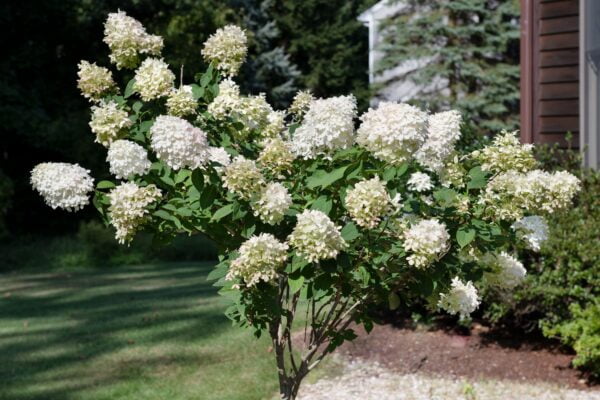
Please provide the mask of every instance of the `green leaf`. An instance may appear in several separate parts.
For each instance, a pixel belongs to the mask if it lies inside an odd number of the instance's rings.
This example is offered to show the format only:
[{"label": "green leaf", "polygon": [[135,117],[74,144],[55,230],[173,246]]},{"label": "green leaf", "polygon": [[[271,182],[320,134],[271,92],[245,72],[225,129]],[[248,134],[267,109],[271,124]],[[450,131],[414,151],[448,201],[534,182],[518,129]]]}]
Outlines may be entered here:
[{"label": "green leaf", "polygon": [[363,163],[361,160],[360,163],[353,169],[351,171],[346,177],[346,180],[349,181],[360,178],[360,176],[363,170]]},{"label": "green leaf", "polygon": [[288,277],[288,282],[291,294],[294,294],[299,291],[302,287],[304,283],[305,279],[303,275],[299,275],[298,278],[294,279],[290,277]]},{"label": "green leaf", "polygon": [[124,93],[124,98],[128,98],[129,97],[134,93],[134,89],[135,79],[131,79],[127,84]]},{"label": "green leaf", "polygon": [[226,216],[232,213],[234,209],[234,205],[233,204],[229,204],[222,207],[214,213],[214,214],[211,219],[212,222],[217,222]]},{"label": "green leaf", "polygon": [[199,191],[197,192],[202,192],[202,190],[204,186],[204,178],[202,172],[198,169],[197,169],[192,172],[191,178],[192,180],[192,185]]},{"label": "green leaf", "polygon": [[371,277],[370,274],[366,268],[362,265],[357,269],[357,272],[363,286],[363,287],[367,287],[369,283]]},{"label": "green leaf", "polygon": [[400,306],[401,300],[399,296],[394,292],[390,292],[388,298],[388,302],[390,310],[395,310]]},{"label": "green leaf", "polygon": [[226,275],[228,271],[228,267],[227,264],[219,264],[207,275],[206,280],[209,281],[213,281],[218,280],[222,278]]},{"label": "green leaf", "polygon": [[360,236],[360,234],[356,226],[353,222],[350,222],[345,225],[341,231],[341,235],[343,239],[347,242],[350,242],[354,240]]},{"label": "green leaf", "polygon": [[396,170],[397,169],[389,167],[391,168],[386,168],[383,174],[383,180],[387,182],[393,180],[396,175]]},{"label": "green leaf", "polygon": [[409,164],[405,163],[397,167],[396,176],[396,177],[400,177],[404,175],[407,171],[409,166]]},{"label": "green leaf", "polygon": [[474,189],[479,189],[485,187],[487,183],[487,178],[486,180],[487,173],[481,170],[480,166],[472,168],[469,172],[470,180],[467,185],[467,190]]},{"label": "green leaf", "polygon": [[257,226],[253,225],[249,227],[241,230],[241,234],[243,238],[249,239],[255,231]]},{"label": "green leaf", "polygon": [[178,184],[182,182],[188,177],[190,176],[190,171],[185,169],[181,169],[176,175],[175,178],[175,183]]},{"label": "green leaf", "polygon": [[204,95],[205,89],[196,84],[193,84],[191,85],[192,89],[192,94],[195,100],[197,100],[203,97]]},{"label": "green leaf", "polygon": [[213,204],[217,194],[215,187],[208,185],[204,190],[200,191],[200,204],[203,209],[211,208]]},{"label": "green leaf", "polygon": [[206,73],[201,77],[200,84],[203,88],[208,86],[212,79],[212,73],[208,73],[208,70],[207,73]]},{"label": "green leaf", "polygon": [[465,227],[461,228],[457,231],[456,236],[457,241],[461,248],[465,247],[466,246],[471,242],[472,242],[475,237],[475,230],[471,228],[463,228]]},{"label": "green leaf", "polygon": [[296,255],[294,255],[292,259],[291,266],[291,272],[296,272],[294,271],[302,270],[305,266],[309,264],[309,262],[304,258],[300,256]]},{"label": "green leaf", "polygon": [[186,207],[183,207],[176,210],[177,214],[178,214],[184,217],[189,217],[193,214],[191,209]]},{"label": "green leaf", "polygon": [[166,184],[166,185],[170,186],[174,186],[175,184],[174,180],[168,175],[170,174],[164,174],[164,175],[160,177],[160,180]]},{"label": "green leaf", "polygon": [[311,210],[318,210],[323,212],[328,215],[332,208],[332,200],[330,200],[327,196],[323,195],[322,195],[314,201],[311,205]]},{"label": "green leaf", "polygon": [[168,212],[164,210],[158,210],[153,213],[154,216],[161,218],[165,220],[172,221],[174,220],[174,217]]},{"label": "green leaf", "polygon": [[146,120],[148,121],[144,121],[139,124],[139,131],[144,134],[147,133],[154,123],[156,121],[152,120]]},{"label": "green leaf", "polygon": [[103,205],[103,201],[105,196],[101,194],[97,195],[95,195],[92,200],[92,202],[97,211],[99,212],[102,217],[105,217],[105,211]]},{"label": "green leaf", "polygon": [[115,187],[115,183],[114,183],[111,181],[103,180],[98,183],[96,187],[98,189],[110,189]]},{"label": "green leaf", "polygon": [[133,104],[132,108],[134,112],[139,113],[139,112],[143,106],[143,103],[141,101],[137,101]]},{"label": "green leaf", "polygon": [[335,169],[334,171],[328,173],[324,171],[317,171],[307,179],[307,188],[313,189],[320,186],[324,188],[332,184],[343,177],[346,170],[349,166],[346,166]]},{"label": "green leaf", "polygon": [[442,189],[438,190],[433,193],[433,197],[442,205],[447,207],[453,204],[455,199],[458,195],[458,194],[455,190],[451,189]]}]

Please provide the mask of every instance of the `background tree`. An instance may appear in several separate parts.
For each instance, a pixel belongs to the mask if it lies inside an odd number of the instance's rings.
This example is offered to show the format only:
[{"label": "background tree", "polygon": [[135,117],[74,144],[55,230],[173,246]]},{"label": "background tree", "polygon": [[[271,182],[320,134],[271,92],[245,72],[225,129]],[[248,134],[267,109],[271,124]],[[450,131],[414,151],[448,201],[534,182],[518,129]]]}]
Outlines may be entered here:
[{"label": "background tree", "polygon": [[243,10],[244,16],[242,23],[250,32],[249,60],[243,69],[240,79],[243,88],[250,93],[266,93],[268,101],[278,109],[286,108],[299,88],[299,80],[301,73],[296,65],[291,61],[282,44],[281,32],[272,17],[272,12],[274,4],[273,0],[233,0],[232,7]]},{"label": "background tree", "polygon": [[382,49],[384,56],[377,69],[383,70],[396,66],[405,61],[417,58],[432,59],[429,63],[408,75],[418,84],[430,82],[437,77],[448,80],[448,91],[421,95],[416,102],[433,110],[456,108],[465,114],[466,119],[477,132],[482,133],[504,129],[517,129],[519,120],[519,4],[516,0],[408,0],[410,11],[387,20]]},{"label": "background tree", "polygon": [[322,97],[352,93],[357,97],[360,109],[366,109],[370,95],[368,84],[368,33],[365,27],[356,19],[362,11],[374,4],[377,0],[306,0],[302,1],[282,0],[277,3],[273,10],[275,20],[286,41],[286,49],[302,72],[301,85],[310,88],[316,96]]}]

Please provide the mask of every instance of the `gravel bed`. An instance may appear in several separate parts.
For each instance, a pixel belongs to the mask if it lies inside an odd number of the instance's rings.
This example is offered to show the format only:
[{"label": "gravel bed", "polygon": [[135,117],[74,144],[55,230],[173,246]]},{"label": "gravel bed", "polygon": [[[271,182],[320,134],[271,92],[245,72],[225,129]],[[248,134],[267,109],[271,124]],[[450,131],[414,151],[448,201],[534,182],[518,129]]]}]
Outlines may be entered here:
[{"label": "gravel bed", "polygon": [[391,372],[376,363],[357,360],[345,363],[341,376],[330,378],[323,378],[315,383],[304,385],[301,389],[298,400],[348,400],[352,399],[369,400],[549,400],[600,400],[600,391],[584,391],[563,388],[543,383],[534,383],[526,384],[507,381],[475,380],[471,381],[429,377],[419,374],[407,374],[403,375]]}]

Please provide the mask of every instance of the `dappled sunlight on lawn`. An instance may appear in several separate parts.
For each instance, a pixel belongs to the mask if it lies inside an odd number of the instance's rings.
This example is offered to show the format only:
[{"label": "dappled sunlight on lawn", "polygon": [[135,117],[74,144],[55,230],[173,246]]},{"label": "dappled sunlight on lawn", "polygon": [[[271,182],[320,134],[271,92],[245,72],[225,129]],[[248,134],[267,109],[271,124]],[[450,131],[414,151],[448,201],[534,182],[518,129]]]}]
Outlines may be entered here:
[{"label": "dappled sunlight on lawn", "polygon": [[52,274],[27,274],[13,273],[0,276],[0,367],[0,399],[76,399],[165,398],[180,399],[197,398],[200,392],[205,399],[254,399],[266,396],[276,390],[276,381],[266,339],[256,342],[249,331],[234,329],[223,313],[226,305],[205,278],[213,263],[151,265],[118,269]]}]

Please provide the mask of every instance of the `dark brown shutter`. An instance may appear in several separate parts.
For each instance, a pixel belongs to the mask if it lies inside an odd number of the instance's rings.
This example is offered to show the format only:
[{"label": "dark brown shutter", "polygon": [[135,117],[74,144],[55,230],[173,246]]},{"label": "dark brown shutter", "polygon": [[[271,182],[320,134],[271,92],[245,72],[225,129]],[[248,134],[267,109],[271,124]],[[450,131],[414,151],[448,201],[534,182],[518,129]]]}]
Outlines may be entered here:
[{"label": "dark brown shutter", "polygon": [[573,133],[572,144],[576,147],[579,142],[578,136],[579,130],[579,0],[521,0],[521,137],[524,142],[547,143],[557,142],[566,145],[565,135],[568,131]]}]

